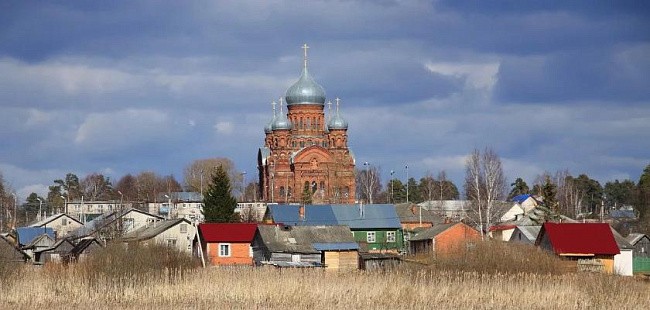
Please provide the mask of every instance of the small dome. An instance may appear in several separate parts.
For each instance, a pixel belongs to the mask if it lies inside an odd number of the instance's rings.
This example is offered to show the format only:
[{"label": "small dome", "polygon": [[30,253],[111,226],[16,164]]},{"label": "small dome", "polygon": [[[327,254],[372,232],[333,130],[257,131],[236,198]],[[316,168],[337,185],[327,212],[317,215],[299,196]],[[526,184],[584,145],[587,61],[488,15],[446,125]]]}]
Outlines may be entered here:
[{"label": "small dome", "polygon": [[287,105],[300,104],[324,104],[325,100],[325,92],[322,86],[315,82],[309,73],[306,66],[305,66],[298,81],[288,88],[285,95]]},{"label": "small dome", "polygon": [[329,130],[336,129],[346,129],[348,128],[348,124],[346,120],[344,120],[338,113],[333,117],[331,118],[328,124],[328,128]]},{"label": "small dome", "polygon": [[275,122],[276,116],[274,116],[270,122],[264,127],[264,132],[268,134],[269,133],[271,133],[273,129],[272,127],[274,122]]},{"label": "small dome", "polygon": [[287,118],[285,114],[282,113],[274,119],[272,126],[272,130],[288,130],[292,128],[292,124],[291,123]]}]

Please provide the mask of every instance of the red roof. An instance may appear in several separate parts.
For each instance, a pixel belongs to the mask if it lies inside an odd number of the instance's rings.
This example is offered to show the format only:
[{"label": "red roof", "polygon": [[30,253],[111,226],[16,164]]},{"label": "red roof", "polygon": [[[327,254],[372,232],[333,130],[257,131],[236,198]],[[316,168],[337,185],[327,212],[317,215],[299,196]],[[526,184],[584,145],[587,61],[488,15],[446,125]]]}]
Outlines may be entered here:
[{"label": "red roof", "polygon": [[590,254],[615,255],[620,253],[619,249],[613,235],[609,224],[605,223],[556,223],[546,222],[543,226],[540,232],[540,238],[537,243],[541,242],[543,237],[546,235],[553,249],[556,254]]},{"label": "red roof", "polygon": [[243,242],[250,243],[253,239],[257,230],[257,224],[251,223],[207,223],[203,224],[199,224],[198,229],[204,242]]}]

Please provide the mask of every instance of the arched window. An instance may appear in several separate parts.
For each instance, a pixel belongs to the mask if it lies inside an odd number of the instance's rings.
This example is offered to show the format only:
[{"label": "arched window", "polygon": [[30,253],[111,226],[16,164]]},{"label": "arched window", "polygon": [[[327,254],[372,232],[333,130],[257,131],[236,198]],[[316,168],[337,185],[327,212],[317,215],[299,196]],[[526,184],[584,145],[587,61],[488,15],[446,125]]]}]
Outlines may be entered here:
[{"label": "arched window", "polygon": [[312,187],[311,189],[312,193],[315,193],[317,189],[317,185],[316,181],[312,181],[311,187]]},{"label": "arched window", "polygon": [[303,129],[303,118],[301,117],[299,121],[299,129]]},{"label": "arched window", "polygon": [[281,186],[279,190],[279,195],[282,197],[286,196],[285,195],[285,190],[284,186]]},{"label": "arched window", "polygon": [[311,122],[310,118],[307,118],[306,123],[306,128],[309,129],[311,128]]},{"label": "arched window", "polygon": [[326,182],[322,181],[320,183],[320,189],[323,190],[325,189],[325,183]]},{"label": "arched window", "polygon": [[292,196],[292,189],[289,185],[287,192],[287,195],[290,199]]}]

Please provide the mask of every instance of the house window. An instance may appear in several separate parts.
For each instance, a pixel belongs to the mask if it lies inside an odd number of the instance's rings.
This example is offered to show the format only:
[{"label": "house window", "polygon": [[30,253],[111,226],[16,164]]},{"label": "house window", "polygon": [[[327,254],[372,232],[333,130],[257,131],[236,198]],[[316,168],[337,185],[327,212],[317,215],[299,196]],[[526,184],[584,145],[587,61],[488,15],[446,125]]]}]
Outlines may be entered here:
[{"label": "house window", "polygon": [[368,243],[372,243],[376,242],[376,233],[374,232],[367,232],[367,241]]},{"label": "house window", "polygon": [[65,218],[64,217],[61,221],[61,225],[64,226],[68,225],[67,224],[67,219]]},{"label": "house window", "polygon": [[221,244],[220,242],[219,247],[219,256],[222,257],[230,257],[230,244]]},{"label": "house window", "polygon": [[180,233],[184,234],[187,233],[187,224],[180,224]]},{"label": "house window", "polygon": [[387,233],[386,231],[386,236],[387,242],[395,242],[396,240],[396,232],[394,231],[388,231]]},{"label": "house window", "polygon": [[167,239],[167,246],[170,247],[175,247],[176,245],[176,239]]}]

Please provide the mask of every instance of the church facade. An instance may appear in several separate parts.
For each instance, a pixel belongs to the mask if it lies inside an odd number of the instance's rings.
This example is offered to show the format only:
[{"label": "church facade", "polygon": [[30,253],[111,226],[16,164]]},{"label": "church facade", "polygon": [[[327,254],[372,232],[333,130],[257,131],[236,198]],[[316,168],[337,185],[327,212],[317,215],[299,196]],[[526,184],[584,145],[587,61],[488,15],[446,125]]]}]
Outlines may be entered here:
[{"label": "church facade", "polygon": [[[274,101],[272,119],[264,128],[265,135],[264,144],[258,152],[259,190],[265,201],[273,203],[301,203],[308,195],[313,204],[355,203],[355,161],[353,153],[348,149],[348,124],[341,116],[339,109],[340,99],[336,98],[336,111],[332,111],[332,103],[328,102],[329,111],[326,116],[324,108],[326,99],[324,90],[309,74],[307,66],[307,46],[305,45],[304,63],[300,77],[286,92],[285,96],[280,99],[278,112]],[[286,101],[286,112],[284,105]]]}]

